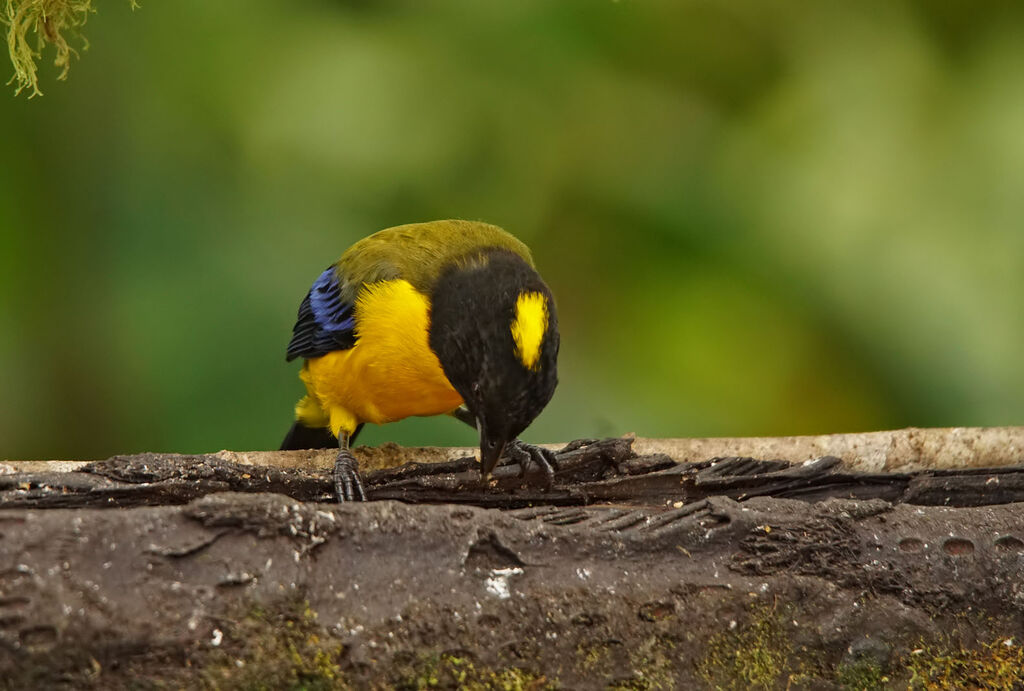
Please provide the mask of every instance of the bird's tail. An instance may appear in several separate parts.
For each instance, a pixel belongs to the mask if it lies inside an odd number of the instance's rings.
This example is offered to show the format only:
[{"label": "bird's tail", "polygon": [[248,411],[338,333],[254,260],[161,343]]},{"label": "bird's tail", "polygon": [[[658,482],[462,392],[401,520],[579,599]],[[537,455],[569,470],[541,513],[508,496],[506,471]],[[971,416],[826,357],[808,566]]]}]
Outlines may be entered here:
[{"label": "bird's tail", "polygon": [[309,428],[297,420],[293,424],[282,442],[280,449],[285,450],[338,448],[338,440],[327,428]]}]

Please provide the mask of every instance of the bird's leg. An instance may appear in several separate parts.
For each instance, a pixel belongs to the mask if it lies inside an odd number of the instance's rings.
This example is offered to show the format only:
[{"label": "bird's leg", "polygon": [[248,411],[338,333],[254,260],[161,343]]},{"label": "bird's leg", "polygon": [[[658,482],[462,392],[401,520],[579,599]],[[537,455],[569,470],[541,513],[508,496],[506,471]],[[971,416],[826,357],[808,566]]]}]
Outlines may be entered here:
[{"label": "bird's leg", "polygon": [[[555,452],[514,439],[506,447],[502,458],[498,463],[499,467],[517,463],[520,467],[520,477],[525,476],[527,466],[533,461],[544,473],[547,487],[552,486],[557,465],[557,457]],[[475,417],[465,406],[461,406],[450,413],[453,417],[476,429],[477,425]]]},{"label": "bird's leg", "polygon": [[349,448],[349,434],[343,432],[338,436],[339,450],[333,471],[333,476],[336,492],[337,502],[366,501],[366,495],[358,471],[358,462]]}]

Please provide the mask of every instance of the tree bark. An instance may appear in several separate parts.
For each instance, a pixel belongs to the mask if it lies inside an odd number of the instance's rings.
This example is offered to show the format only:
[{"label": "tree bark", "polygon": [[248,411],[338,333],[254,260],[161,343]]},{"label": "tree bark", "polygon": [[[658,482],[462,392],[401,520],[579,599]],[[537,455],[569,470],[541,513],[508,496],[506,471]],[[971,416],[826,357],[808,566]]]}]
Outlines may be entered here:
[{"label": "tree bark", "polygon": [[[430,455],[393,446],[375,452],[383,461],[363,476],[371,502],[335,504],[329,472],[317,451],[292,454],[292,464],[252,465],[238,460],[288,460],[283,454],[139,455],[71,465],[14,464],[0,479],[0,688],[311,688],[527,688],[616,686],[620,688],[875,688],[917,680],[1008,689],[1022,683],[1024,622],[1024,466],[975,467],[979,459],[1017,460],[1012,434],[999,430],[976,435],[977,457],[965,459],[947,431],[938,431],[908,459],[886,461],[903,472],[876,472],[857,459],[733,455],[693,460],[696,449],[752,449],[740,443],[707,446],[701,441],[612,439],[574,442],[560,452],[554,486],[544,487],[542,473],[501,466],[488,486],[481,483],[475,459],[438,451],[439,462],[380,467]],[[942,468],[909,470],[927,449],[952,449]],[[805,444],[803,450],[850,445],[847,439]],[[796,448],[783,441],[757,448]]]}]

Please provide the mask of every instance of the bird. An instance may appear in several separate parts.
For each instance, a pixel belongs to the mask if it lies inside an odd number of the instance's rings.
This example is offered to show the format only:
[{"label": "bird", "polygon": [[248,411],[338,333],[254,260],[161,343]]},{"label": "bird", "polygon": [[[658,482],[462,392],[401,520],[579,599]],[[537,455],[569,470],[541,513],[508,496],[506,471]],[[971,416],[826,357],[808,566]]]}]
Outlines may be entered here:
[{"label": "bird", "polygon": [[555,453],[517,439],[551,400],[558,382],[557,360],[560,343],[557,313],[552,292],[536,270],[529,247],[499,226],[467,220],[438,220],[383,229],[355,243],[317,277],[301,303],[285,360],[304,359],[299,375],[307,391],[295,406],[295,420],[280,448],[285,449],[338,448],[332,479],[339,503],[367,499],[351,445],[365,423],[384,424],[409,417],[448,414],[478,429],[481,479],[486,482],[500,459],[519,464],[523,473],[530,462],[540,466],[550,487],[556,462]]}]

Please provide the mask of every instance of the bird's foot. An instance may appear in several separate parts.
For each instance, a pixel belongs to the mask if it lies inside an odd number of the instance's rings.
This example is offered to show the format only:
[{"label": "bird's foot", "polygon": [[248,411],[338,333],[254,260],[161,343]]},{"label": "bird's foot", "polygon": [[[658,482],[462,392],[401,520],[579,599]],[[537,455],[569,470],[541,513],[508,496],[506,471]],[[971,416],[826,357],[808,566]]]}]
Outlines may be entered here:
[{"label": "bird's foot", "polygon": [[358,462],[349,449],[341,449],[338,454],[333,471],[333,476],[336,492],[336,497],[338,502],[366,501],[366,496],[358,470]]},{"label": "bird's foot", "polygon": [[545,475],[545,486],[549,488],[553,485],[555,473],[557,466],[557,457],[556,452],[515,439],[506,446],[505,455],[509,462],[518,464],[520,468],[520,477],[524,477],[528,466],[532,461]]}]

